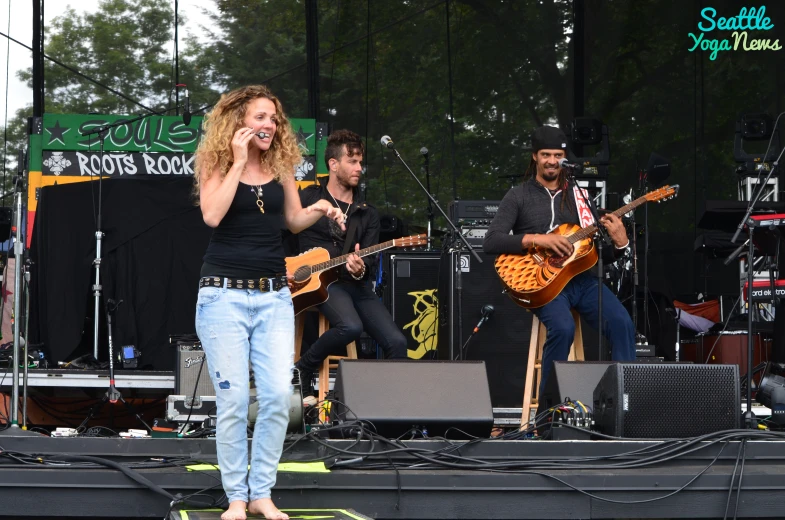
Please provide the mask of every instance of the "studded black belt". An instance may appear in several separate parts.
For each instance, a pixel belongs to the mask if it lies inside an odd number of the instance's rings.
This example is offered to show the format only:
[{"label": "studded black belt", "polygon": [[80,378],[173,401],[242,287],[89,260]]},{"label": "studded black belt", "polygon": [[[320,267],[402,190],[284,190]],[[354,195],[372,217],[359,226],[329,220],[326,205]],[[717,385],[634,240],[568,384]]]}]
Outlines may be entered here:
[{"label": "studded black belt", "polygon": [[227,288],[240,289],[257,289],[263,292],[277,291],[287,286],[287,280],[285,276],[278,276],[280,277],[253,279],[238,279],[219,277],[201,277],[199,284],[199,288],[208,287],[223,287],[225,282]]}]

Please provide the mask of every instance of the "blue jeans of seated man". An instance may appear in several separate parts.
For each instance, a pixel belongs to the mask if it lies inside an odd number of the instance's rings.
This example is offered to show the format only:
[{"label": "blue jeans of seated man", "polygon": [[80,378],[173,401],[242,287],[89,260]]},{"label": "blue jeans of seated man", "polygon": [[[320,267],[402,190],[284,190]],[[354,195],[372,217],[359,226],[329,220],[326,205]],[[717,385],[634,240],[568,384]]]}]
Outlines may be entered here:
[{"label": "blue jeans of seated man", "polygon": [[[278,463],[281,455],[289,418],[289,401],[292,390],[294,327],[294,312],[289,288],[264,293],[256,289],[231,289],[224,287],[204,287],[199,290],[196,313],[196,330],[206,355],[211,379],[215,389],[217,410],[216,445],[222,483],[229,502],[269,498],[276,479]],[[249,362],[253,370],[259,407],[251,448],[250,473],[248,469],[248,446],[247,433],[249,398]]]},{"label": "blue jeans of seated man", "polygon": [[393,320],[389,312],[368,284],[343,283],[339,281],[330,285],[328,289],[329,300],[317,307],[330,323],[330,328],[302,354],[298,365],[307,370],[316,372],[327,357],[336,354],[343,346],[358,339],[364,330],[379,344],[387,359],[407,359],[407,339]]},{"label": "blue jeans of seated man", "polygon": [[[585,271],[573,278],[555,299],[544,306],[531,310],[545,327],[547,332],[546,341],[544,345],[539,395],[544,395],[545,385],[553,366],[553,362],[567,360],[575,332],[575,323],[570,311],[572,307],[594,328],[598,330],[598,302],[597,277]],[[627,311],[607,286],[603,285],[602,303],[603,335],[612,347],[612,361],[635,361],[635,333],[634,326]]]}]

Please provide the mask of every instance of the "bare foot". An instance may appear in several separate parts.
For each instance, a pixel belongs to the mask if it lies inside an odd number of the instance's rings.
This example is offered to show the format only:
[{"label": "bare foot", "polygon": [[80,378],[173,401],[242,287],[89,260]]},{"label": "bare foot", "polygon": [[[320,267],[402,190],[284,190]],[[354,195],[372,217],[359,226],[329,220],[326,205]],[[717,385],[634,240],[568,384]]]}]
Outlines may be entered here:
[{"label": "bare foot", "polygon": [[246,509],[247,503],[243,501],[234,501],[230,503],[229,507],[221,516],[221,520],[246,520]]},{"label": "bare foot", "polygon": [[255,515],[261,515],[268,520],[289,520],[289,516],[285,513],[282,512],[275,506],[270,498],[263,498],[251,501],[248,505],[248,512]]}]

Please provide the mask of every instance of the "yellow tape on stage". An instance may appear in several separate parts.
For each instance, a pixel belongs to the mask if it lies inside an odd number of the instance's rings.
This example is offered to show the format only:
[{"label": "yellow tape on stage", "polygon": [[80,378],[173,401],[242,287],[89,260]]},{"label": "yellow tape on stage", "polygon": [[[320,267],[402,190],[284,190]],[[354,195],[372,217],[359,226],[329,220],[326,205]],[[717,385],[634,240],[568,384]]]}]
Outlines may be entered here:
[{"label": "yellow tape on stage", "polygon": [[[305,463],[293,462],[279,463],[277,471],[284,472],[320,473],[328,473],[331,471],[325,467],[324,462],[309,462]],[[197,464],[185,466],[190,471],[204,471],[219,470],[218,464]]]}]

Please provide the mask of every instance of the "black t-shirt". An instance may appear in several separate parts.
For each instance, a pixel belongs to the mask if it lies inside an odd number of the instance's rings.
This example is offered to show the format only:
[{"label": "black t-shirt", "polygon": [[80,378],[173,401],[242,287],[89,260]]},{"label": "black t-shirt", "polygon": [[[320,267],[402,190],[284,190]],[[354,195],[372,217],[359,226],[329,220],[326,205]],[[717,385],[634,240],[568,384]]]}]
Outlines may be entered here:
[{"label": "black t-shirt", "polygon": [[[257,187],[240,182],[228,211],[214,231],[203,260],[201,276],[216,276],[251,279],[281,275],[285,273],[284,253],[282,243],[284,197],[283,186],[274,180],[261,186],[262,190],[261,198],[257,197]],[[264,201],[264,214],[258,207],[257,200]]]}]

